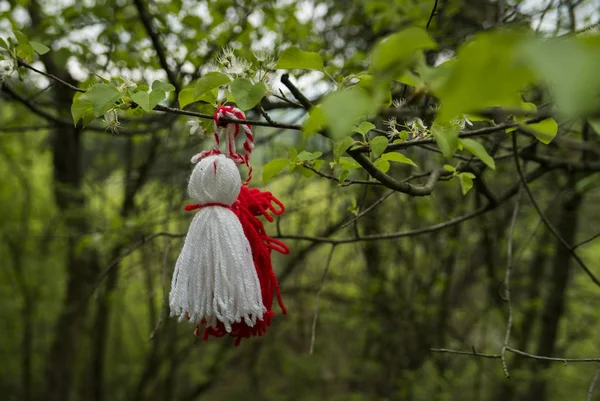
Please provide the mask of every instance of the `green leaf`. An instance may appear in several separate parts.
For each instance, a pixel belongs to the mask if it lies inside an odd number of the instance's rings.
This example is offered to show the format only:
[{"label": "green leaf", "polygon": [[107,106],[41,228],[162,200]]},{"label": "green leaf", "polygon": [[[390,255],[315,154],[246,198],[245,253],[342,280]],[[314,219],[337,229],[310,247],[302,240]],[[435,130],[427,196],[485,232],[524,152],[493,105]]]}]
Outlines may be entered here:
[{"label": "green leaf", "polygon": [[283,169],[289,165],[289,161],[283,158],[280,158],[269,161],[264,167],[262,177],[265,184],[269,181],[276,175],[282,171]]},{"label": "green leaf", "polygon": [[360,125],[356,126],[353,131],[354,132],[360,133],[361,135],[366,136],[370,130],[377,128],[375,126],[375,125],[367,121],[365,121],[360,123]]},{"label": "green leaf", "polygon": [[495,163],[494,159],[490,156],[486,150],[483,145],[476,141],[471,139],[466,138],[461,140],[462,144],[464,148],[472,154],[477,157],[485,164],[492,169],[495,170]]},{"label": "green leaf", "polygon": [[401,153],[395,152],[389,152],[391,153],[386,153],[381,156],[381,158],[386,160],[389,161],[397,162],[411,165],[417,167],[418,167],[412,160]]},{"label": "green leaf", "polygon": [[113,107],[115,102],[121,98],[123,94],[117,90],[117,89],[114,85],[106,84],[96,84],[90,89],[88,97],[91,102],[93,107],[93,111],[95,116],[101,116],[112,107]]},{"label": "green leaf", "polygon": [[600,90],[600,49],[600,37],[595,35],[586,37],[576,37],[556,38],[545,40],[533,39],[523,45],[521,51],[523,59],[537,72],[542,80],[547,84],[559,110],[567,117],[577,117],[597,110],[600,105],[598,94]]},{"label": "green leaf", "polygon": [[598,135],[600,135],[600,119],[588,119],[588,122],[593,129],[596,133]]},{"label": "green leaf", "polygon": [[381,40],[373,49],[371,53],[371,65],[368,72],[375,72],[390,71],[391,78],[397,77],[401,72],[407,68],[417,50],[438,48],[436,44],[425,30],[418,27],[414,26],[388,36]]},{"label": "green leaf", "polygon": [[245,110],[251,109],[258,104],[267,92],[267,87],[262,81],[254,85],[248,78],[239,78],[231,83],[231,91],[234,97],[236,103],[240,109]]},{"label": "green leaf", "polygon": [[382,153],[384,152],[387,147],[389,142],[387,137],[382,136],[378,136],[374,138],[369,142],[369,143],[372,155],[374,159],[375,159],[379,158]]},{"label": "green leaf", "polygon": [[545,144],[549,144],[554,138],[558,132],[558,125],[556,121],[552,118],[548,118],[538,123],[526,125],[522,125],[522,128],[534,134],[537,139],[541,142]]},{"label": "green leaf", "polygon": [[458,176],[460,183],[463,196],[464,195],[466,195],[470,190],[473,186],[473,178],[474,176],[470,173],[459,173]]},{"label": "green leaf", "polygon": [[5,40],[1,38],[0,39],[0,48],[2,48],[6,50],[10,49],[9,48],[9,47]]},{"label": "green leaf", "polygon": [[303,150],[298,154],[297,159],[302,162],[307,161],[311,161],[319,158],[322,154],[322,152],[313,152],[315,153],[308,152]]},{"label": "green leaf", "polygon": [[374,105],[371,98],[368,93],[361,89],[356,87],[352,87],[344,90],[333,92],[325,97],[322,102],[321,106],[331,134],[334,140],[347,135],[352,131],[352,127],[363,117],[373,111]]},{"label": "green leaf", "polygon": [[309,111],[309,115],[303,125],[302,129],[303,135],[305,140],[309,138],[314,134],[319,132],[325,128],[327,122],[324,114],[322,110],[319,106],[315,106],[317,107],[312,107]]},{"label": "green leaf", "polygon": [[463,45],[458,51],[456,61],[452,66],[448,76],[436,92],[442,103],[438,117],[443,121],[448,121],[457,116],[493,106],[508,106],[517,107],[521,102],[520,93],[532,80],[531,73],[523,63],[519,63],[517,59],[519,45],[523,39],[523,35],[517,32],[507,31],[497,31],[478,34],[475,39]]},{"label": "green leaf", "polygon": [[335,161],[339,160],[342,155],[354,142],[354,140],[349,136],[346,137],[334,143],[333,148],[334,159]]},{"label": "green leaf", "polygon": [[92,101],[89,98],[89,93],[81,93],[79,92],[74,95],[73,102],[71,108],[71,112],[73,119],[75,127],[79,120],[83,118],[83,126],[86,126],[95,118]]},{"label": "green leaf", "polygon": [[324,67],[322,57],[317,53],[304,51],[294,46],[286,49],[281,55],[276,65],[276,68],[281,69],[309,69],[321,71],[324,71]]},{"label": "green leaf", "polygon": [[28,38],[20,31],[13,31],[13,33],[15,36],[17,40],[20,45],[30,45],[30,42]]},{"label": "green leaf", "polygon": [[458,147],[458,142],[460,130],[460,127],[456,125],[450,124],[443,125],[438,122],[434,122],[431,128],[431,132],[433,133],[434,137],[439,148],[443,153],[444,157],[449,158],[451,157]]},{"label": "green leaf", "polygon": [[375,166],[380,170],[385,173],[387,173],[388,172],[390,168],[390,162],[383,158],[378,158],[374,163]]},{"label": "green leaf", "polygon": [[194,98],[198,98],[200,96],[213,89],[229,83],[231,82],[230,78],[226,75],[222,73],[218,72],[209,72],[203,76],[197,81],[195,85]]},{"label": "green leaf", "polygon": [[308,178],[312,177],[315,173],[311,170],[303,166],[299,166],[297,171],[305,177]]},{"label": "green leaf", "polygon": [[179,107],[182,109],[189,104],[193,103],[195,100],[194,92],[194,88],[185,88],[181,90],[181,91],[178,95],[178,99]]},{"label": "green leaf", "polygon": [[167,93],[174,91],[176,88],[172,85],[170,83],[166,83],[159,80],[155,80],[152,84],[152,90],[161,90]]},{"label": "green leaf", "polygon": [[347,179],[351,171],[343,169],[345,170],[342,170],[338,178],[341,184],[342,183]]},{"label": "green leaf", "polygon": [[343,169],[350,170],[354,169],[361,168],[360,164],[354,159],[350,157],[343,156],[339,158],[339,162]]},{"label": "green leaf", "polygon": [[449,172],[453,172],[455,171],[455,167],[451,165],[446,164],[442,167],[447,171]]},{"label": "green leaf", "polygon": [[32,46],[36,53],[40,54],[41,55],[45,54],[50,51],[50,48],[38,42],[33,41],[29,41],[30,45]]},{"label": "green leaf", "polygon": [[164,100],[166,94],[163,90],[159,89],[154,89],[150,93],[143,91],[139,91],[131,95],[132,100],[140,106],[143,110],[147,111],[151,111],[160,101]]}]

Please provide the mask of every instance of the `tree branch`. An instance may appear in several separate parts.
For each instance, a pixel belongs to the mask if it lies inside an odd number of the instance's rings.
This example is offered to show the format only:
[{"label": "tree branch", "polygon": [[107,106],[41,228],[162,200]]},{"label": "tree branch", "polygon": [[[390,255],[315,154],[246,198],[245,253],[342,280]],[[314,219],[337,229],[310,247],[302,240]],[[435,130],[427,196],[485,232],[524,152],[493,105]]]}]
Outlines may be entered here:
[{"label": "tree branch", "polygon": [[176,89],[176,93],[179,93],[181,89],[180,85],[174,73],[170,68],[167,61],[165,51],[161,42],[160,42],[158,33],[152,23],[152,17],[146,8],[142,0],[133,0],[141,20],[147,33],[150,38],[162,68],[166,73],[169,81]]},{"label": "tree branch", "polygon": [[581,258],[576,253],[573,247],[568,244],[562,237],[555,227],[553,226],[540,208],[530,188],[525,179],[522,171],[517,153],[517,140],[516,133],[512,132],[512,141],[514,153],[514,159],[518,174],[522,182],[530,200],[531,200],[532,204],[540,217],[546,226],[559,241],[569,252],[579,265],[590,278],[594,284],[600,287],[600,282],[585,264]]}]

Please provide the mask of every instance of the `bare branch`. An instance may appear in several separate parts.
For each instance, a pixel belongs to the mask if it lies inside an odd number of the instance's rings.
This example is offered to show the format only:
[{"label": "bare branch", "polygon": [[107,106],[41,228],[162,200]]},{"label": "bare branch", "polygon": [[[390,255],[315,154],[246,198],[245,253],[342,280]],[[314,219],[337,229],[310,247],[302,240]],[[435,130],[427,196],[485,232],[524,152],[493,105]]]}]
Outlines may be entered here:
[{"label": "bare branch", "polygon": [[512,140],[514,152],[514,159],[518,174],[522,182],[530,200],[531,200],[532,204],[540,217],[546,226],[559,241],[569,252],[579,265],[595,284],[600,287],[600,282],[585,264],[581,258],[575,253],[574,248],[565,241],[557,230],[550,222],[539,206],[523,174],[517,153],[517,138],[514,131],[512,134]]},{"label": "bare branch", "polygon": [[323,273],[319,287],[317,291],[315,302],[315,309],[313,318],[311,336],[311,340],[309,348],[309,354],[313,354],[315,339],[316,341],[316,329],[318,316],[319,306],[319,300],[324,284],[327,275],[329,270],[333,255],[336,246],[337,245],[333,244],[330,251]]}]

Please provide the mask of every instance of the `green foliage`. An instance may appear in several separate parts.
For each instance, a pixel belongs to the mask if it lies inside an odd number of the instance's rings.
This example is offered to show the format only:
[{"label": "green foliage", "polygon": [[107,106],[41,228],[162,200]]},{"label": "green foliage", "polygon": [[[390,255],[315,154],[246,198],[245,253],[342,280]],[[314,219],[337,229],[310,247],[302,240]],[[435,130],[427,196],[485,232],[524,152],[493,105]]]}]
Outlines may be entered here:
[{"label": "green foliage", "polygon": [[381,136],[377,136],[370,141],[369,144],[371,151],[372,157],[376,159],[380,157],[380,155],[384,152],[387,147],[389,142],[387,137]]},{"label": "green foliage", "polygon": [[341,138],[351,132],[352,128],[359,120],[373,111],[373,105],[372,100],[368,93],[357,87],[352,87],[344,90],[333,92],[325,97],[321,103],[321,107],[324,116],[327,122],[328,129],[334,140]]},{"label": "green foliage", "polygon": [[414,162],[414,161],[409,158],[401,153],[397,152],[390,152],[382,155],[381,158],[388,161],[401,163],[411,165],[415,167],[419,167]]},{"label": "green foliage", "polygon": [[455,61],[447,71],[448,75],[436,93],[442,102],[440,113],[438,117],[440,121],[447,121],[459,115],[494,106],[518,106],[521,102],[519,93],[532,81],[531,74],[526,66],[519,62],[518,46],[524,38],[520,32],[506,31],[480,33],[472,40],[460,47]]},{"label": "green foliage", "polygon": [[266,94],[267,88],[263,82],[259,82],[254,85],[248,78],[238,78],[231,83],[231,92],[239,108],[243,110],[247,110],[256,106]]},{"label": "green foliage", "polygon": [[431,38],[427,32],[421,28],[417,27],[411,27],[388,36],[383,39],[375,46],[371,52],[371,64],[368,73],[375,74],[379,77],[384,77],[391,79],[400,75],[410,64],[417,51],[427,49],[434,49],[438,46]]},{"label": "green foliage", "polygon": [[267,184],[273,177],[281,172],[284,168],[288,167],[289,163],[288,159],[282,158],[274,159],[270,161],[263,167],[263,171],[262,178],[264,183]]},{"label": "green foliage", "polygon": [[[201,96],[214,89],[227,84],[231,82],[230,78],[226,75],[222,73],[218,72],[208,72],[203,76],[195,83],[194,88],[193,97],[194,101]],[[192,102],[190,101],[186,103],[186,105]]]},{"label": "green foliage", "polygon": [[363,138],[372,130],[376,128],[375,125],[367,121],[363,121],[365,122],[361,122],[358,126],[354,127],[353,133],[354,132],[360,133],[363,137]]},{"label": "green foliage", "polygon": [[481,144],[474,140],[467,138],[463,139],[459,139],[460,142],[465,150],[469,151],[472,154],[477,157],[485,164],[489,167],[494,170],[496,168],[494,159],[488,154],[485,148]]},{"label": "green foliage", "polygon": [[124,94],[118,90],[116,86],[111,84],[96,84],[89,90],[87,98],[91,101],[92,109],[95,117],[101,116],[114,106],[115,102],[121,98]]},{"label": "green foliage", "polygon": [[323,61],[320,55],[314,52],[308,52],[300,49],[297,47],[293,46],[286,49],[280,56],[275,67],[281,69],[308,69],[320,71],[324,71]]},{"label": "green foliage", "polygon": [[431,128],[431,131],[439,148],[442,152],[445,158],[450,158],[453,154],[458,148],[460,129],[459,125],[453,124],[446,124],[444,125],[438,122],[434,122]]},{"label": "green foliage", "polygon": [[309,109],[309,115],[302,127],[302,131],[305,139],[307,139],[314,134],[324,129],[327,123],[325,116],[321,107],[316,106]]},{"label": "green foliage", "polygon": [[461,186],[462,194],[465,195],[472,189],[473,185],[473,179],[475,179],[476,178],[474,174],[467,172],[464,172],[457,174]]},{"label": "green foliage", "polygon": [[548,118],[538,123],[530,124],[523,126],[522,128],[533,133],[537,139],[541,142],[545,144],[549,144],[554,138],[558,132],[558,125],[556,121],[552,118]]},{"label": "green foliage", "polygon": [[568,117],[580,116],[598,109],[600,102],[598,98],[598,90],[600,90],[600,76],[597,72],[600,68],[600,36],[588,36],[586,37],[571,37],[542,40],[528,40],[522,46],[522,56],[538,74],[539,78],[549,86],[559,111]]}]

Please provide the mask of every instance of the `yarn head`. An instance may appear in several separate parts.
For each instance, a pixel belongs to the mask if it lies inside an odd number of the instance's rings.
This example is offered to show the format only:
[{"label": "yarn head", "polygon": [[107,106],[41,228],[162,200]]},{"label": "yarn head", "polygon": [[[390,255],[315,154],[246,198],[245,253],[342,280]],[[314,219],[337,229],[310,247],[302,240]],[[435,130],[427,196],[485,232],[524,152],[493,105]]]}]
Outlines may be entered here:
[{"label": "yarn head", "polygon": [[188,183],[188,195],[195,201],[201,204],[212,203],[217,203],[231,206],[235,201],[240,191],[241,183],[241,179],[239,171],[234,161],[223,155],[213,155],[204,158],[198,162],[193,170]]}]

